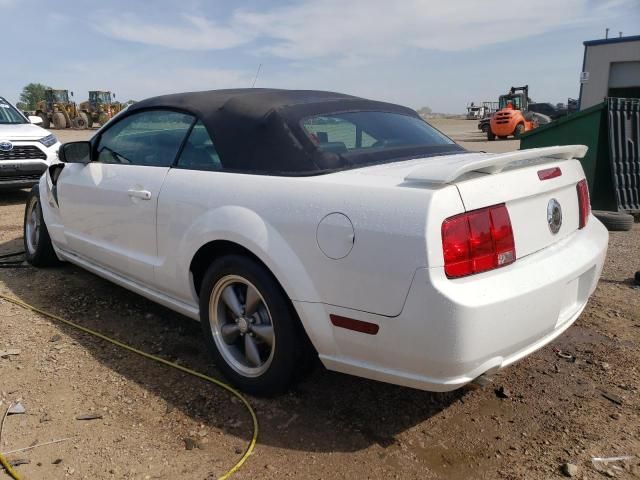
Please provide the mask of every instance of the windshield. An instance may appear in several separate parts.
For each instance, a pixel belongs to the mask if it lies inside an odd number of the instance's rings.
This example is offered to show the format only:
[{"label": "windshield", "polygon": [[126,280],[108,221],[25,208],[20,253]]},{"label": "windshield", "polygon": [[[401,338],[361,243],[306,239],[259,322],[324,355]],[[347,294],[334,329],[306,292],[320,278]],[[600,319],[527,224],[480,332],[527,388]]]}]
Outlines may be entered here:
[{"label": "windshield", "polygon": [[516,109],[520,110],[522,106],[521,100],[522,100],[521,96],[517,95],[516,96],[504,95],[506,96],[501,96],[500,99],[499,106],[501,109],[506,107],[510,102],[515,110]]},{"label": "windshield", "polygon": [[106,104],[111,103],[111,96],[110,92],[91,92],[91,94],[90,98],[92,102]]},{"label": "windshield", "polygon": [[67,91],[63,90],[53,90],[51,93],[51,97],[53,102],[56,103],[67,103],[69,102],[68,95]]},{"label": "windshield", "polygon": [[0,97],[0,124],[21,124],[28,123],[24,117],[8,102],[2,97]]}]

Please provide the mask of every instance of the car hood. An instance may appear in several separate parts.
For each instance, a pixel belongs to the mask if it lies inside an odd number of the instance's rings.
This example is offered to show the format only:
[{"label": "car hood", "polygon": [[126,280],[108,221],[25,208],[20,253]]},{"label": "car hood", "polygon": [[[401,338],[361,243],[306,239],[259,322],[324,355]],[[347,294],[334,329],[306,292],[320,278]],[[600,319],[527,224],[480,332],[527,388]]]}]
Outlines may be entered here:
[{"label": "car hood", "polygon": [[0,140],[37,140],[51,134],[50,132],[36,125],[28,123],[23,124],[0,124]]}]

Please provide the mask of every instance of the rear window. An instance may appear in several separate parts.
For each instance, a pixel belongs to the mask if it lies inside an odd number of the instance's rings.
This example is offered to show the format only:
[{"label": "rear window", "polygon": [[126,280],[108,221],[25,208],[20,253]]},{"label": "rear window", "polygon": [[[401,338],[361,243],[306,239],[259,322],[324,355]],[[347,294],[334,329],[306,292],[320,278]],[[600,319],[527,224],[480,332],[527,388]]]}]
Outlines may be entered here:
[{"label": "rear window", "polygon": [[311,140],[321,151],[354,157],[351,153],[380,152],[387,150],[395,150],[410,147],[426,147],[456,145],[453,141],[419,118],[403,114],[387,112],[361,111],[312,116],[303,119],[302,126]]}]

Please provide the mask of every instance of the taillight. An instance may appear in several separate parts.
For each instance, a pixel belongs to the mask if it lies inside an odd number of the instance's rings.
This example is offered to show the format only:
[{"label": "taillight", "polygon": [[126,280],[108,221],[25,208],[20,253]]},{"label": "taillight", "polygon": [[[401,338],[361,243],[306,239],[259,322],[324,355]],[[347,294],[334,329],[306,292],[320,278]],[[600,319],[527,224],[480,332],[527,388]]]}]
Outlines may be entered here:
[{"label": "taillight", "polygon": [[587,223],[590,212],[590,202],[588,186],[586,179],[583,179],[576,184],[577,191],[579,207],[579,230],[585,227]]},{"label": "taillight", "polygon": [[501,204],[454,216],[445,220],[442,225],[442,235],[445,269],[446,277],[455,278],[495,269],[513,263],[516,259],[514,238],[509,215],[505,205]]}]

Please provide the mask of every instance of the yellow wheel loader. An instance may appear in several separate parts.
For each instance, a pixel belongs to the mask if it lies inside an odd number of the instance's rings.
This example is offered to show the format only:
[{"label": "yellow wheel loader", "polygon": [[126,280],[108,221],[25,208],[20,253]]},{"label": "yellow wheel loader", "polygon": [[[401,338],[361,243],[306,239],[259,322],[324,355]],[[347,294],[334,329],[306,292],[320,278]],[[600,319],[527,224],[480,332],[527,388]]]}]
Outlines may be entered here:
[{"label": "yellow wheel loader", "polygon": [[[69,99],[69,90],[55,89],[47,89],[45,92],[45,100],[38,102],[37,106],[36,115],[40,116],[43,120],[42,127],[47,128],[63,129],[67,128],[86,129],[88,124],[86,115],[78,110],[76,103]],[[73,98],[73,91],[71,95]]]},{"label": "yellow wheel loader", "polygon": [[102,126],[110,119],[122,110],[122,105],[115,101],[115,94],[109,91],[95,91],[89,91],[89,100],[81,103],[79,107],[81,114],[85,115],[87,119],[87,123],[89,128],[93,127],[96,122]]}]

